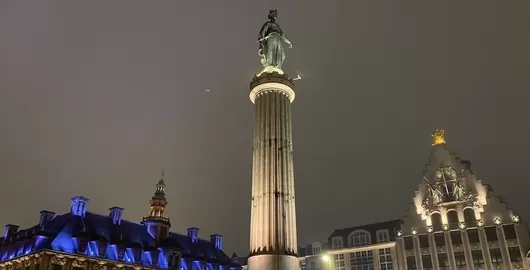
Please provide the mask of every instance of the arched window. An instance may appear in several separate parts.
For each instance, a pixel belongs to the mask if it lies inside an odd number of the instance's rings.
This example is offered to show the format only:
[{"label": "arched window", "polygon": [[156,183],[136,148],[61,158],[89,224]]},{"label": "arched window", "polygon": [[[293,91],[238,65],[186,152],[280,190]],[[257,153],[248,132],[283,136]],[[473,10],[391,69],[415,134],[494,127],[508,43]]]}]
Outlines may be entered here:
[{"label": "arched window", "polygon": [[458,228],[459,219],[458,217],[458,213],[455,211],[450,211],[448,212],[447,213],[447,218],[448,224],[451,229],[455,229]]},{"label": "arched window", "polygon": [[475,212],[474,210],[470,208],[466,208],[464,211],[464,219],[467,227],[472,227],[476,226],[477,222],[476,221]]},{"label": "arched window", "polygon": [[370,233],[364,230],[357,230],[355,231],[349,235],[349,245],[353,247],[357,247],[371,244],[371,238]]},{"label": "arched window", "polygon": [[431,214],[431,220],[434,232],[435,231],[442,231],[443,229],[442,219],[440,214],[438,213],[435,213]]}]

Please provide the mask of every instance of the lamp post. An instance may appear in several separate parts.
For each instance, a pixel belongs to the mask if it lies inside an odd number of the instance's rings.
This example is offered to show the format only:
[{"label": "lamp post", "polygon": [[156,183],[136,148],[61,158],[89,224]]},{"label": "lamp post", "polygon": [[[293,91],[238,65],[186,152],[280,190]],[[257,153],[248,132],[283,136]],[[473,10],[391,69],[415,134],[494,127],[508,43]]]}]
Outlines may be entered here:
[{"label": "lamp post", "polygon": [[325,265],[326,265],[325,269],[328,270],[332,270],[331,267],[330,262],[331,260],[329,255],[327,254],[323,254],[322,256],[322,260],[323,260]]}]

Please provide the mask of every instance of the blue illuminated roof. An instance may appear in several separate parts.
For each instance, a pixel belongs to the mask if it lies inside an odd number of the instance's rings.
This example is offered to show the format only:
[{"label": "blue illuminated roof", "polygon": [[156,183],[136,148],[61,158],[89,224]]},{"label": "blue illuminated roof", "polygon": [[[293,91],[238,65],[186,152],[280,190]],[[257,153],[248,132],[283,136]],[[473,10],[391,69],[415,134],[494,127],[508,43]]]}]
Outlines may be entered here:
[{"label": "blue illuminated roof", "polygon": [[[66,252],[74,252],[74,247],[72,241],[72,237],[81,236],[85,236],[92,240],[103,240],[113,244],[123,244],[129,247],[140,245],[144,251],[157,248],[155,241],[148,232],[143,224],[122,220],[120,225],[113,224],[112,218],[87,211],[84,217],[69,213],[58,215],[46,222],[42,228],[38,225],[17,232],[16,237],[17,241],[27,237],[47,236],[35,247],[33,251],[43,249],[51,249]],[[231,259],[221,250],[216,248],[214,244],[209,241],[200,239],[194,244],[187,235],[184,235],[170,232],[169,237],[161,240],[159,246],[176,248],[182,251],[183,258],[194,258],[215,261],[221,263],[232,264]],[[4,242],[4,238],[0,238],[0,244]]]}]

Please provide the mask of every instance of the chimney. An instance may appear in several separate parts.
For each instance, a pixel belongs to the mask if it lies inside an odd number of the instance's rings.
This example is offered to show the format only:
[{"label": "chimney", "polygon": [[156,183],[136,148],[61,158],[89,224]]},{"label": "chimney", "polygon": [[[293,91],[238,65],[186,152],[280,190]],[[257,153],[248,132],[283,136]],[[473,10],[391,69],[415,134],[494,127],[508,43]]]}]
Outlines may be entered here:
[{"label": "chimney", "polygon": [[116,206],[109,208],[110,213],[109,214],[109,215],[112,220],[113,224],[118,225],[120,225],[121,224],[123,208]]},{"label": "chimney", "polygon": [[5,224],[4,241],[11,241],[12,237],[15,235],[19,228],[19,226],[17,225],[7,224],[6,226]]},{"label": "chimney", "polygon": [[223,236],[218,234],[212,234],[214,235],[210,235],[210,240],[212,244],[214,244],[217,249],[222,250],[222,244]]},{"label": "chimney", "polygon": [[71,214],[79,216],[84,217],[86,213],[87,208],[87,204],[89,199],[81,196],[76,196],[72,198],[71,203]]},{"label": "chimney", "polygon": [[198,231],[199,229],[195,227],[191,227],[187,229],[189,239],[190,238],[193,244],[198,242]]},{"label": "chimney", "polygon": [[50,211],[44,210],[42,211],[40,211],[40,217],[39,226],[40,228],[44,227],[45,224],[55,216],[55,213]]}]

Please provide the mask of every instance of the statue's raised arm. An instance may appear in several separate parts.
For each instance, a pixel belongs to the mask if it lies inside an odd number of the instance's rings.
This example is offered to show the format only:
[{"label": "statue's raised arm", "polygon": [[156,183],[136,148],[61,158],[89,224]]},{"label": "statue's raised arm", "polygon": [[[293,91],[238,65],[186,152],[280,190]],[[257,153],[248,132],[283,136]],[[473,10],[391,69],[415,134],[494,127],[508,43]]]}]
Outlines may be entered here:
[{"label": "statue's raised arm", "polygon": [[259,46],[258,53],[260,56],[262,64],[264,68],[258,75],[258,76],[264,73],[271,73],[276,72],[279,74],[283,74],[282,67],[285,56],[285,51],[283,46],[283,42],[287,43],[291,49],[292,47],[292,42],[284,35],[280,25],[276,23],[277,15],[277,11],[273,8],[268,15],[269,21],[265,22],[262,27],[259,34],[258,39]]}]

